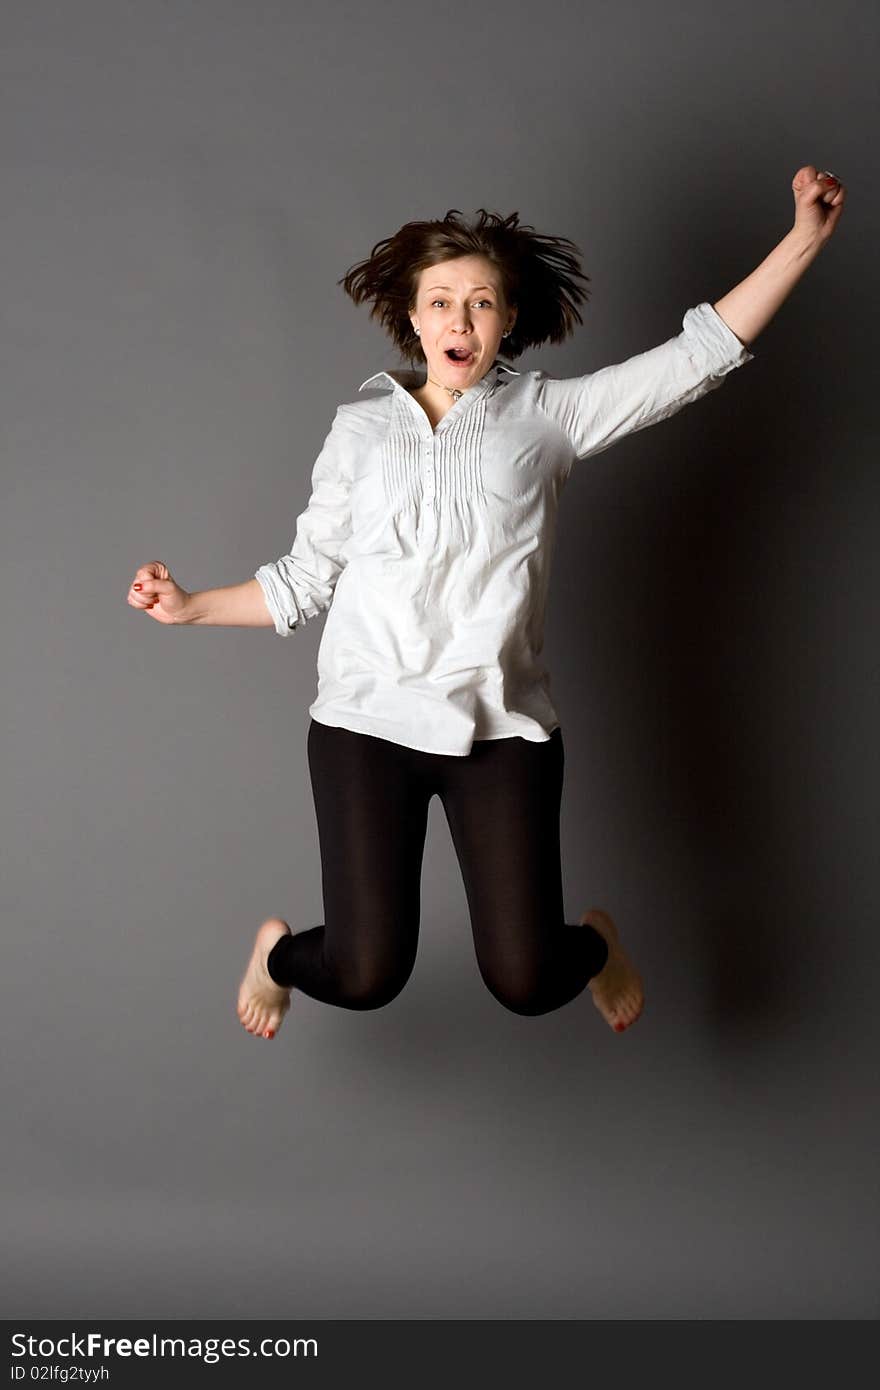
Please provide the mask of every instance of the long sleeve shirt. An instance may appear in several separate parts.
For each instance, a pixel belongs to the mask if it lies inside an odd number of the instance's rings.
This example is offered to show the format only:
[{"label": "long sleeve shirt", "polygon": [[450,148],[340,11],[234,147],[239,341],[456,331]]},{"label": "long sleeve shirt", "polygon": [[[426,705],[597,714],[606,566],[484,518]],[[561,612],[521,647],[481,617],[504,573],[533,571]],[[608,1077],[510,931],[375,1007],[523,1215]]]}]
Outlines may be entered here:
[{"label": "long sleeve shirt", "polygon": [[722,384],[727,374],[753,357],[707,301],[686,310],[680,334],[645,352],[583,376],[558,379],[540,370],[516,371],[497,360],[482,378],[463,392],[434,428],[411,391],[425,382],[424,370],[379,371],[358,389],[380,392],[340,406],[313,469],[309,504],[298,517],[291,552],[255,572],[278,635],[288,635],[322,612],[328,612],[319,650],[317,696],[308,711],[315,720],[432,753],[468,755],[474,740],[514,737],[545,741],[560,722],[550,696],[550,677],[540,658],[559,500],[574,465],[636,431],[663,420]]}]

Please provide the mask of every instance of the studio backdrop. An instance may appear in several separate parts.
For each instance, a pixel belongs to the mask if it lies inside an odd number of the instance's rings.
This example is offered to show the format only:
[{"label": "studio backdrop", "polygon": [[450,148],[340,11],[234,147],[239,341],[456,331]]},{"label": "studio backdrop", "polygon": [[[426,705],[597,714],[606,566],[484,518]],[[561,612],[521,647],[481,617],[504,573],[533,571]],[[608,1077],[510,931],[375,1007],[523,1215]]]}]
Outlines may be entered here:
[{"label": "studio backdrop", "polygon": [[[867,1318],[877,1314],[877,701],[878,503],[875,412],[877,23],[872,6],[757,3],[482,4],[477,11],[327,3],[55,4],[4,4],[0,130],[2,185],[3,974],[5,1316],[37,1318]],[[288,549],[333,412],[373,373],[403,365],[379,325],[342,293],[339,277],[406,221],[488,209],[576,242],[591,284],[582,326],[566,343],[527,353],[515,366],[563,377],[589,373],[670,339],[690,306],[717,300],[761,261],[792,225],[791,176],[806,163],[838,173],[849,193],[839,231],[722,390],[575,467],[562,499],[543,654],[566,741],[562,833],[566,920],[597,904],[612,912],[645,977],[646,1007],[636,1026],[616,1037],[584,994],[547,1017],[518,1017],[499,1005],[479,978],[462,882],[439,801],[432,801],[423,871],[418,959],[405,991],[385,1008],[359,1013],[299,997],[272,1043],[247,1036],[234,1013],[237,987],[256,926],[276,914],[296,929],[322,922],[321,862],[305,752],[323,615],[282,641],[272,630],[163,627],[125,603],[136,567],[159,559],[189,591],[239,583]]]}]

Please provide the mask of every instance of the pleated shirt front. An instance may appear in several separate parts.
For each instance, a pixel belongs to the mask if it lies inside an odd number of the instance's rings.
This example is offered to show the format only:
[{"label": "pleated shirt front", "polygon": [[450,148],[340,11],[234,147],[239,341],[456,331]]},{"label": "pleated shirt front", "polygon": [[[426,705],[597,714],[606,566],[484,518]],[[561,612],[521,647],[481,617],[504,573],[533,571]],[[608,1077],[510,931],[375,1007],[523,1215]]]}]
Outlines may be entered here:
[{"label": "pleated shirt front", "polygon": [[498,361],[452,405],[435,428],[409,391],[425,383],[425,371],[379,371],[358,388],[380,393],[340,406],[313,469],[309,505],[299,514],[290,552],[255,572],[278,635],[288,635],[322,612],[327,614],[318,654],[317,696],[308,711],[315,720],[429,752],[465,756],[475,740],[515,736],[544,741],[560,722],[550,696],[550,675],[540,659],[559,499],[574,464],[698,400],[753,356],[706,301],[686,311],[679,335],[628,360],[579,377],[556,379],[539,370],[518,372]]}]

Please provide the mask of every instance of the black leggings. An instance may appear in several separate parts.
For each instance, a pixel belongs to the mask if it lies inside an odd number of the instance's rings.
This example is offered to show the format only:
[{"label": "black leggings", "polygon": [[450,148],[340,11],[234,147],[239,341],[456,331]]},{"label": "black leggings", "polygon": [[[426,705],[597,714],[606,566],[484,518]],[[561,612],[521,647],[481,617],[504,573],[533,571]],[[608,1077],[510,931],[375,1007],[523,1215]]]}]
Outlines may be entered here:
[{"label": "black leggings", "polygon": [[384,1006],[402,990],[415,964],[420,918],[420,881],[430,799],[436,792],[443,805],[466,890],[477,959],[482,978],[497,1000],[518,1014],[539,1016],[576,998],[607,961],[607,945],[590,925],[567,925],[564,920],[559,828],[564,759],[561,729],[557,727],[547,741],[535,742],[519,737],[475,741],[468,756],[421,752],[378,737],[310,721],[307,747],[320,844],[325,923],[282,937],[270,952],[266,966],[275,981],[324,1002],[362,1011]]}]

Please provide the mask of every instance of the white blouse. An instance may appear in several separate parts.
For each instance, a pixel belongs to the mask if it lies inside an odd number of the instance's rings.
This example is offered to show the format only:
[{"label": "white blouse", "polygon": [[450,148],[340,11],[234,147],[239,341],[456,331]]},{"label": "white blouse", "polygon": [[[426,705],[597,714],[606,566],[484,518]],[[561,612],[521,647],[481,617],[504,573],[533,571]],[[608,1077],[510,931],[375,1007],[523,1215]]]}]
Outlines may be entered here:
[{"label": "white blouse", "polygon": [[584,376],[557,380],[538,370],[517,372],[498,361],[452,405],[435,428],[408,390],[424,384],[425,370],[380,371],[360,385],[383,393],[339,406],[312,473],[309,505],[298,517],[291,552],[255,572],[278,635],[287,635],[329,609],[319,649],[317,697],[308,710],[316,721],[382,738],[421,751],[460,756],[468,754],[474,740],[517,736],[543,742],[560,723],[549,694],[550,676],[539,660],[559,498],[575,461],[588,458],[636,431],[663,420],[722,384],[727,373],[753,357],[707,301],[685,312],[682,332],[652,349]]}]

